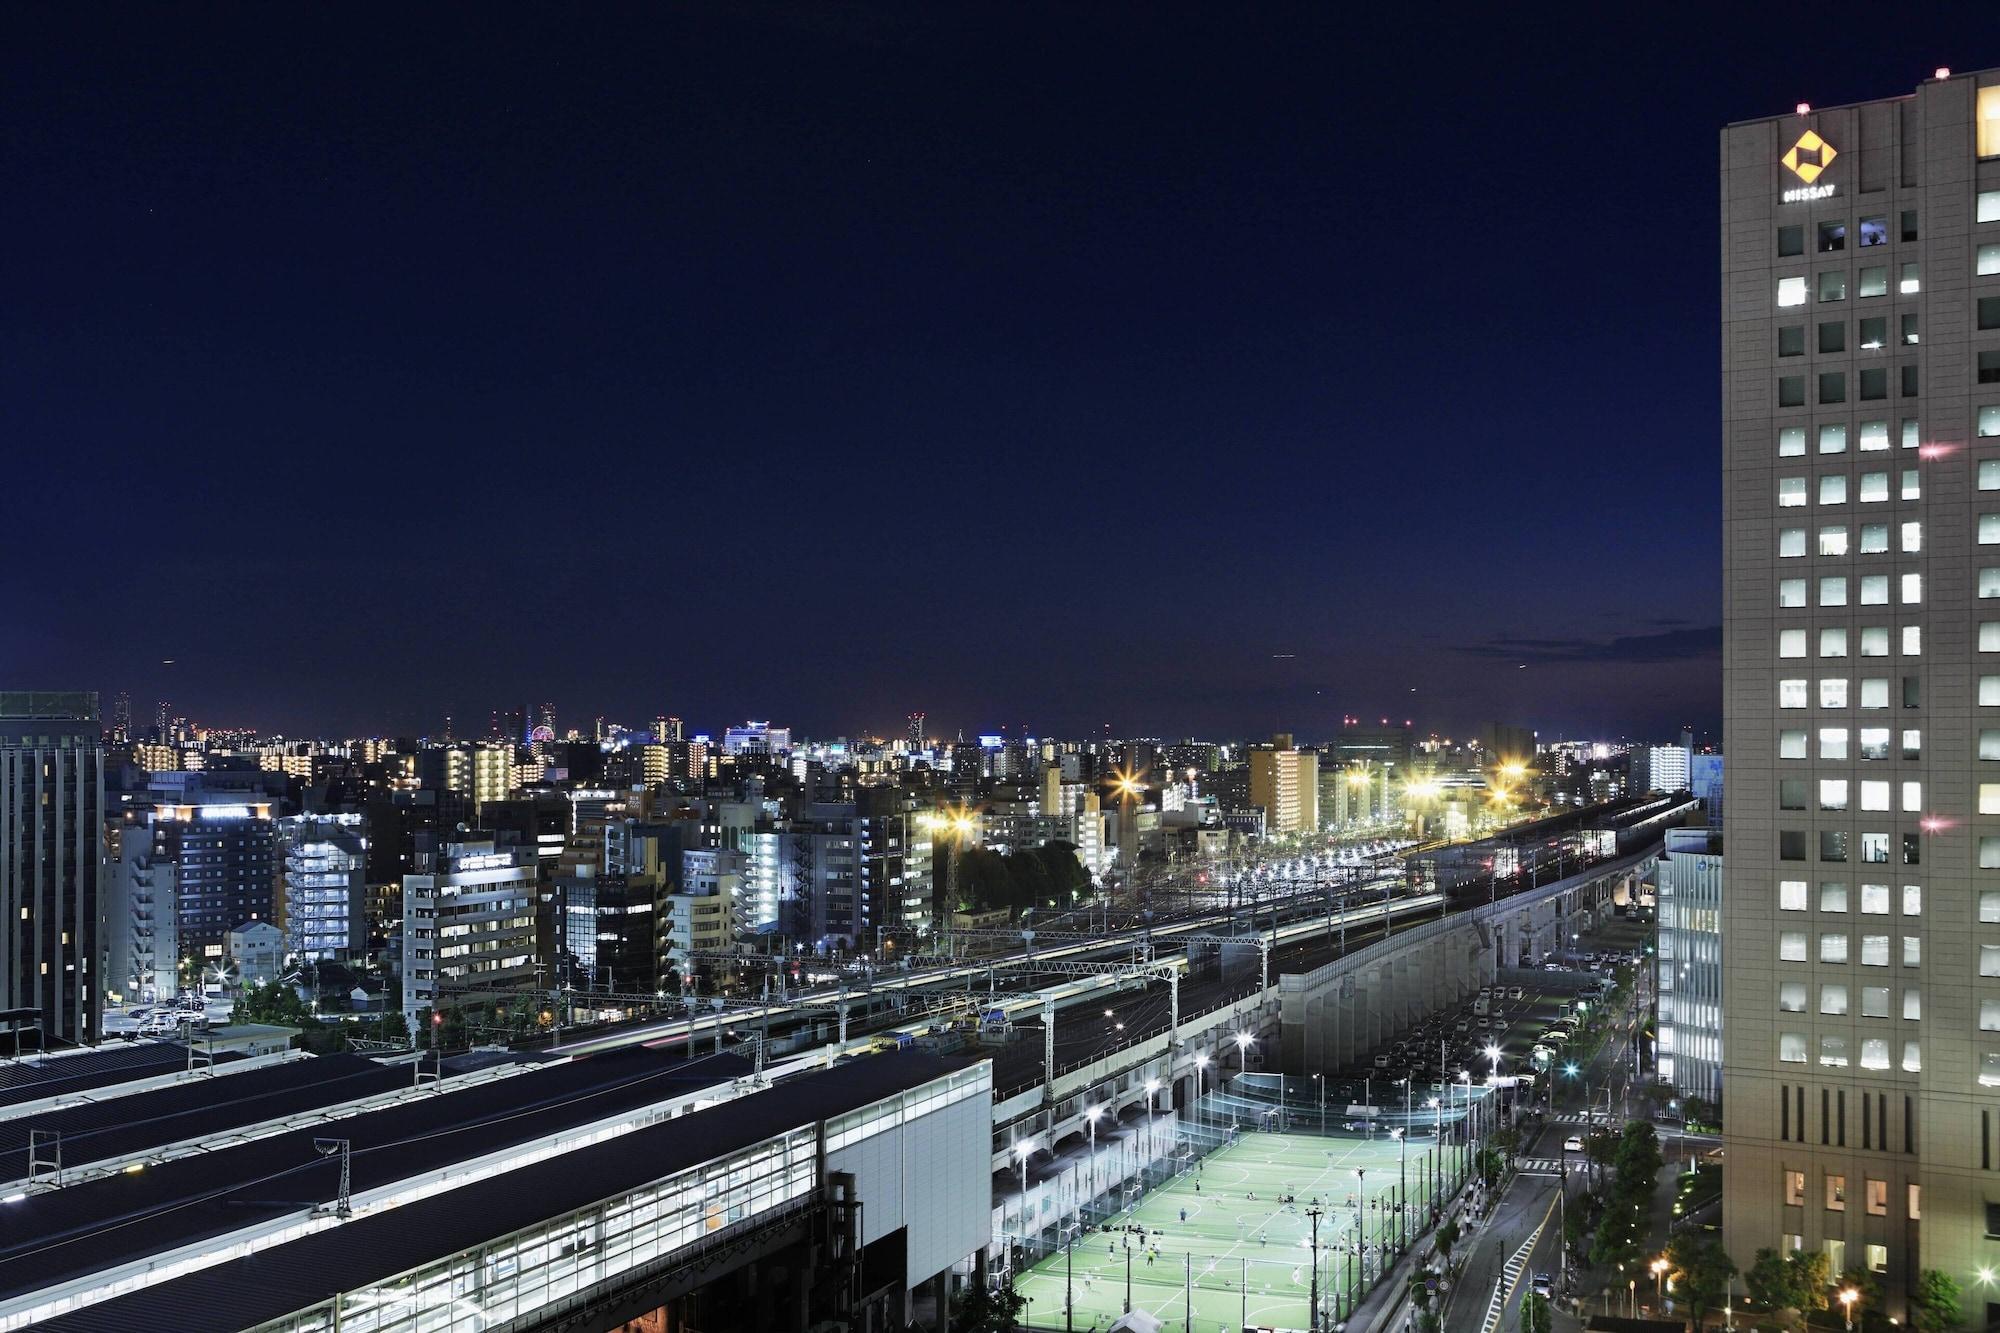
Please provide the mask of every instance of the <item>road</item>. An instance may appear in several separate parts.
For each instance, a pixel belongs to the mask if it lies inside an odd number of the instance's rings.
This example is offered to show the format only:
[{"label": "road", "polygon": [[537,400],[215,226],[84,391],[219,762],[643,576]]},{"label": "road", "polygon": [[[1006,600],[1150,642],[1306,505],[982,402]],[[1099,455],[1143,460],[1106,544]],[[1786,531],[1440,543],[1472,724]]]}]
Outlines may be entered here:
[{"label": "road", "polygon": [[[1560,1281],[1562,1258],[1560,1250],[1563,1209],[1557,1202],[1562,1175],[1535,1170],[1518,1172],[1503,1188],[1498,1200],[1472,1240],[1461,1278],[1445,1311],[1446,1333],[1484,1333],[1490,1296],[1506,1273],[1506,1265],[1539,1226],[1542,1232],[1520,1269],[1520,1280],[1509,1294],[1496,1327],[1502,1330],[1518,1328],[1518,1310],[1534,1272],[1541,1271]],[[1574,1079],[1553,1089],[1558,1107],[1524,1143],[1519,1156],[1523,1161],[1565,1159],[1577,1169],[1569,1172],[1567,1184],[1572,1199],[1584,1189],[1586,1164],[1580,1154],[1565,1154],[1561,1148],[1566,1137],[1587,1133],[1583,1110],[1586,1096],[1595,1104],[1596,1123],[1621,1124],[1634,1115],[1645,1116],[1649,1110],[1632,1094],[1631,1039],[1647,1010],[1650,986],[1637,986],[1599,1053]],[[1559,1316],[1558,1329],[1576,1324]]]}]

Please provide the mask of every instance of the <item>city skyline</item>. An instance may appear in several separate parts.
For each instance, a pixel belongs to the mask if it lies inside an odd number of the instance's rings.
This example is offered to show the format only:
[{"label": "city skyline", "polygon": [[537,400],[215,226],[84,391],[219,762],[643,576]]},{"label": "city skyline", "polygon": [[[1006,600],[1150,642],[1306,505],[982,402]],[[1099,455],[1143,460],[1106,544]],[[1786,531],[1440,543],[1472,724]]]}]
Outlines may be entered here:
[{"label": "city skyline", "polygon": [[[11,560],[0,578],[0,668],[10,680],[84,684],[290,731],[409,730],[527,693],[718,718],[783,709],[827,732],[887,729],[910,708],[1071,733],[1313,731],[1345,713],[1417,713],[1448,729],[1499,716],[1570,734],[1718,722],[1719,528],[1712,476],[1711,173],[1701,135],[1663,133],[1653,107],[1708,125],[1805,98],[1828,104],[1873,93],[1885,53],[1857,28],[1818,33],[1810,69],[1719,59],[1725,36],[1697,22],[1633,84],[1598,59],[1632,34],[1614,15],[1551,47],[1526,28],[1351,26],[1324,10],[1261,25],[1198,10],[909,14],[689,7],[495,22],[410,15],[393,51],[336,18],[295,14],[250,31],[218,18],[129,14],[114,33],[61,9],[14,15],[12,140],[25,206],[0,225],[29,265],[4,318],[7,435],[30,444],[23,481],[48,500],[10,521],[13,543],[41,550],[115,496],[144,496],[145,519],[75,552],[60,580]],[[1908,72],[1982,61],[1941,13],[1898,30]],[[1784,50],[1789,26],[1753,13],[1732,18],[1730,48]],[[617,623],[616,646],[530,627]],[[1377,45],[1410,59],[1352,62]]]}]

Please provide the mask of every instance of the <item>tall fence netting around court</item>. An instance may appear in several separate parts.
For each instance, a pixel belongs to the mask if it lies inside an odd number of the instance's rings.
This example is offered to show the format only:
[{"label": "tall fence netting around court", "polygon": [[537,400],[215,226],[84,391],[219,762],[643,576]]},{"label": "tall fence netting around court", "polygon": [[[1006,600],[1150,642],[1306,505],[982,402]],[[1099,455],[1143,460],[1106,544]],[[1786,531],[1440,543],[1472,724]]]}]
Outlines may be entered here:
[{"label": "tall fence netting around court", "polygon": [[1247,1074],[1179,1109],[1168,1142],[1132,1160],[1131,1169],[1073,1184],[1062,1207],[1006,1230],[1005,1248],[1013,1284],[1029,1301],[1023,1324],[1034,1330],[1106,1330],[1128,1309],[1152,1315],[1168,1333],[1238,1333],[1242,1328],[1308,1329],[1316,1290],[1324,1328],[1347,1319],[1467,1181],[1487,1090],[1462,1088],[1431,1106],[1432,1090],[1385,1083],[1373,1102],[1348,1101],[1344,1087],[1323,1099],[1318,1083],[1270,1074]]}]

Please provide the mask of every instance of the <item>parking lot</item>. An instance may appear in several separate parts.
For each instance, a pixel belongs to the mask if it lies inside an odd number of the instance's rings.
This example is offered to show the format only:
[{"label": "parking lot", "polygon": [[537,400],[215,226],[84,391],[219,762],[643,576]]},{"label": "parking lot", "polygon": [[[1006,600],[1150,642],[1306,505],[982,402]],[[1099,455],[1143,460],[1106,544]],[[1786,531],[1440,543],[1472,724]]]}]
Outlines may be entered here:
[{"label": "parking lot", "polygon": [[1342,1070],[1337,1077],[1354,1082],[1414,1075],[1420,1087],[1469,1079],[1482,1084],[1488,1075],[1533,1076],[1540,1087],[1548,1071],[1560,1067],[1590,1008],[1612,992],[1616,967],[1642,960],[1647,926],[1619,919],[1589,942],[1594,945],[1561,964],[1552,963],[1535,973],[1508,973],[1521,981],[1487,986],[1461,1004],[1433,1013],[1392,1042]]}]

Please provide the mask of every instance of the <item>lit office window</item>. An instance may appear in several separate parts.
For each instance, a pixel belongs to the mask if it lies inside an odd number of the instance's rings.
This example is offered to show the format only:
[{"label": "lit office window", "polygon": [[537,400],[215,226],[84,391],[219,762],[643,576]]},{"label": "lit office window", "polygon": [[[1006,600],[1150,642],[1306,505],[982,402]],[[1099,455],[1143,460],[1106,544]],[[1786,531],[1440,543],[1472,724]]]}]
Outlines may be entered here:
[{"label": "lit office window", "polygon": [[[1861,627],[1859,638],[1859,655],[1864,658],[1873,657],[1887,657],[1889,653],[1889,628],[1884,626]],[[1866,707],[1866,682],[1864,681],[1862,706]]]},{"label": "lit office window", "polygon": [[1878,451],[1886,451],[1889,447],[1889,437],[1888,422],[1884,420],[1860,422],[1858,434],[1860,452]]},{"label": "lit office window", "polygon": [[1780,982],[1779,989],[1778,1008],[1781,1013],[1802,1013],[1806,1011],[1807,995],[1806,982]]},{"label": "lit office window", "polygon": [[[1841,1036],[1826,1035],[1821,1037],[1819,1062],[1821,1066],[1834,1067],[1845,1067],[1849,1064],[1847,1040]],[[1836,1206],[1830,1202],[1829,1207]],[[1845,1207],[1844,1202],[1838,1206]]]},{"label": "lit office window", "polygon": [[1781,659],[1790,658],[1802,658],[1806,656],[1806,631],[1802,629],[1788,629],[1779,631],[1778,642],[1778,655]]},{"label": "lit office window", "polygon": [[[1807,504],[1807,482],[1805,477],[1785,477],[1778,479],[1778,503],[1780,507],[1799,507]],[[1995,540],[2000,540],[2000,536],[1996,536]]]},{"label": "lit office window", "polygon": [[1819,657],[1824,658],[1845,658],[1848,654],[1847,629],[1836,627],[1830,627],[1820,630],[1819,647]]},{"label": "lit office window", "polygon": [[[1778,605],[1782,608],[1802,608],[1807,606],[1807,581],[1802,578],[1778,580]],[[2000,570],[1995,570],[1996,575],[2000,575]]]},{"label": "lit office window", "polygon": [[1808,961],[1807,933],[1803,931],[1781,931],[1779,935],[1779,961]]},{"label": "lit office window", "polygon": [[1805,305],[1808,298],[1806,277],[1801,276],[1779,278],[1777,286],[1777,303],[1780,309]]},{"label": "lit office window", "polygon": [[1904,521],[1900,527],[1900,548],[1905,553],[1920,553],[1923,547],[1923,525],[1921,520]]},{"label": "lit office window", "polygon": [[1882,265],[1863,267],[1859,270],[1857,288],[1857,298],[1872,298],[1886,296],[1888,292],[1887,266]]},{"label": "lit office window", "polygon": [[1848,1011],[1848,991],[1846,985],[1835,983],[1822,983],[1820,990],[1820,1014],[1834,1016],[1845,1016]]},{"label": "lit office window", "polygon": [[1779,558],[1798,558],[1806,555],[1807,545],[1807,533],[1805,528],[1787,528],[1779,530],[1778,551]]},{"label": "lit office window", "polygon": [[1781,1062],[1794,1063],[1807,1063],[1807,1037],[1804,1033],[1786,1032],[1780,1034],[1779,1049],[1779,1058]]},{"label": "lit office window", "polygon": [[1803,456],[1806,452],[1806,432],[1803,426],[1781,428],[1778,434],[1778,456],[1783,457],[1792,457]]},{"label": "lit office window", "polygon": [[1819,428],[1817,448],[1820,454],[1840,454],[1845,452],[1847,441],[1846,427],[1842,425],[1824,425]]},{"label": "lit office window", "polygon": [[1847,528],[1843,525],[1829,525],[1819,529],[1817,541],[1818,555],[1825,557],[1846,556],[1849,548]]},{"label": "lit office window", "polygon": [[[1786,911],[1806,911],[1808,894],[1806,880],[1780,880],[1779,885],[1779,909]],[[1996,900],[2000,902],[2000,892],[1995,893]],[[2000,916],[1996,916],[1995,920],[2000,920]]]},{"label": "lit office window", "polygon": [[1890,1018],[1890,988],[1886,986],[1863,986],[1861,990],[1861,1013],[1863,1017]]}]

